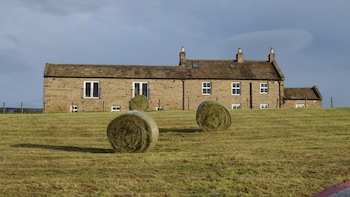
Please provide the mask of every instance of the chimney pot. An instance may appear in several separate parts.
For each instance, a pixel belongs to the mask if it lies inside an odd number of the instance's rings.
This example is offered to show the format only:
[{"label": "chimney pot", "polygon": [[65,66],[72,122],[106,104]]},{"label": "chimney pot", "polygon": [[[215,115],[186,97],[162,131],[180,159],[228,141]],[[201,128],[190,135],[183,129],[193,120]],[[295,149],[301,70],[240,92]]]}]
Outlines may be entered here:
[{"label": "chimney pot", "polygon": [[270,50],[270,54],[269,52],[268,58],[269,62],[275,61],[275,54],[273,49],[271,46]]},{"label": "chimney pot", "polygon": [[186,55],[184,47],[182,47],[180,52],[179,55],[180,60],[179,63],[180,67],[182,65],[184,65],[186,59]]},{"label": "chimney pot", "polygon": [[236,61],[240,63],[243,62],[243,53],[241,49],[242,48],[238,48],[238,51],[236,55]]}]

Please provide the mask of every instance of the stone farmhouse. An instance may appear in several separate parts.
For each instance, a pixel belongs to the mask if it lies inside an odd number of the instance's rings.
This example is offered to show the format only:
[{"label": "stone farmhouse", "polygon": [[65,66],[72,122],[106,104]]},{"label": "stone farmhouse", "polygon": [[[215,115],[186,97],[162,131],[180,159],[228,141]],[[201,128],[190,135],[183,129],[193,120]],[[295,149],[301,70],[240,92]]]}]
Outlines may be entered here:
[{"label": "stone farmhouse", "polygon": [[227,60],[220,60],[186,59],[185,50],[182,46],[179,56],[179,65],[169,66],[125,65],[103,65],[81,64],[60,64],[46,63],[44,73],[44,79],[43,112],[52,112],[105,111],[129,111],[129,101],[136,95],[143,95],[149,99],[149,110],[196,110],[199,104],[207,100],[214,100],[223,104],[229,109],[255,109],[278,108],[317,108],[322,107],[322,97],[317,87],[305,88],[284,88],[285,77],[275,59],[275,53],[271,47],[267,60],[244,60],[242,49],[238,49],[235,59]]}]

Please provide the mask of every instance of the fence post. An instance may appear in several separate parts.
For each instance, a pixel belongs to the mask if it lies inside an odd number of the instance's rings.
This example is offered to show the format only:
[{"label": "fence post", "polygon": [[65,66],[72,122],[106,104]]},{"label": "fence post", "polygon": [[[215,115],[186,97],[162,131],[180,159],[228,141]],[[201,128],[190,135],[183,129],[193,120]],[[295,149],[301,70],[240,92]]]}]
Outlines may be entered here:
[{"label": "fence post", "polygon": [[4,101],[3,103],[3,113],[5,113],[6,112],[5,103]]},{"label": "fence post", "polygon": [[333,98],[331,96],[331,108],[333,108]]},{"label": "fence post", "polygon": [[23,106],[23,102],[21,102],[21,112],[23,115],[24,111]]}]

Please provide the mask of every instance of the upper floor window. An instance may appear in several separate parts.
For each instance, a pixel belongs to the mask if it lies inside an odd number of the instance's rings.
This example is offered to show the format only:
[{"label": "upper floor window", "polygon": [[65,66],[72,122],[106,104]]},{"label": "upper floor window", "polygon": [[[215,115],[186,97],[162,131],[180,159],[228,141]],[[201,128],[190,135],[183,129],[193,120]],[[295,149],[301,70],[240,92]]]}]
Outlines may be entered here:
[{"label": "upper floor window", "polygon": [[260,83],[260,94],[267,94],[268,92],[268,84],[266,83]]},{"label": "upper floor window", "polygon": [[133,97],[135,97],[137,95],[142,95],[148,98],[149,94],[149,91],[148,82],[134,82],[133,85]]},{"label": "upper floor window", "polygon": [[84,84],[84,98],[99,98],[100,94],[100,82],[98,81],[85,81]]},{"label": "upper floor window", "polygon": [[205,95],[210,95],[211,93],[211,82],[202,82],[202,94]]},{"label": "upper floor window", "polygon": [[238,82],[233,82],[232,85],[232,95],[240,95],[241,93],[241,84]]}]

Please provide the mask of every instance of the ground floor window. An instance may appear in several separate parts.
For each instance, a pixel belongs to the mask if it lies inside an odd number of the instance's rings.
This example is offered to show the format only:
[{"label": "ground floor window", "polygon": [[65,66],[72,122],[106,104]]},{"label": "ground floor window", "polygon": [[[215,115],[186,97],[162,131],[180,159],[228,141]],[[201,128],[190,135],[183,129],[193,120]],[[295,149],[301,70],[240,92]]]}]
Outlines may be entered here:
[{"label": "ground floor window", "polygon": [[296,104],[296,108],[305,108],[305,104]]},{"label": "ground floor window", "polygon": [[158,106],[160,107],[156,107],[157,112],[158,111],[160,111],[164,110],[164,107],[163,106]]},{"label": "ground floor window", "polygon": [[120,112],[121,110],[121,106],[112,106],[111,108],[111,112]]},{"label": "ground floor window", "polygon": [[268,109],[269,107],[269,105],[267,104],[260,104],[260,109]]},{"label": "ground floor window", "polygon": [[232,109],[241,109],[241,104],[232,104]]},{"label": "ground floor window", "polygon": [[71,105],[70,108],[70,112],[78,112],[78,106],[76,105]]},{"label": "ground floor window", "polygon": [[133,85],[133,97],[135,97],[137,95],[142,95],[148,98],[149,96],[149,86],[148,82],[134,82]]}]

